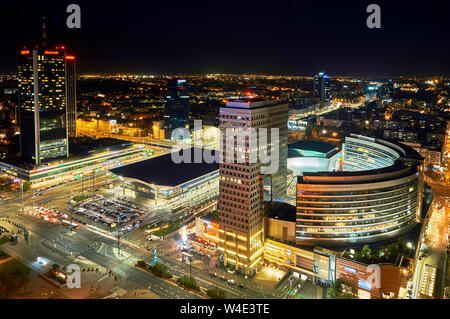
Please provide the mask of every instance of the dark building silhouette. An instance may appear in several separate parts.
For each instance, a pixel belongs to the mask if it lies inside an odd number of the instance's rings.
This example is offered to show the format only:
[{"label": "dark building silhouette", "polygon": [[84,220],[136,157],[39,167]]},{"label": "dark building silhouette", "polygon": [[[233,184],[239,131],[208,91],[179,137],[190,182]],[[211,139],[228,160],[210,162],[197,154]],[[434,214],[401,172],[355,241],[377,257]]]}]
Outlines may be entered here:
[{"label": "dark building silhouette", "polygon": [[164,115],[165,129],[165,139],[182,139],[182,136],[178,135],[176,136],[172,136],[173,131],[178,128],[185,128],[188,126],[189,118],[189,97],[187,93],[187,89],[186,80],[181,78],[172,78],[167,81],[167,93],[165,101],[165,111]]}]

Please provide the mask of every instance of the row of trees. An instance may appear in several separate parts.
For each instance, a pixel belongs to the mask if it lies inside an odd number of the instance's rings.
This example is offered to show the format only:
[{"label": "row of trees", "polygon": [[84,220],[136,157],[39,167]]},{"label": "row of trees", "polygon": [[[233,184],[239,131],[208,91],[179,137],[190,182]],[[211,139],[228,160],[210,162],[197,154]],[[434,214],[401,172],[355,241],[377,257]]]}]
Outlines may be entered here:
[{"label": "row of trees", "polygon": [[183,275],[177,279],[177,283],[181,286],[186,287],[186,288],[195,290],[200,291],[200,288],[195,279],[196,278],[187,275]]},{"label": "row of trees", "polygon": [[[150,265],[142,260],[136,262],[136,266],[147,270],[158,277],[162,278],[169,279],[174,276],[168,271],[166,266],[161,264],[162,263],[157,263],[153,266]],[[177,282],[179,285],[193,290],[200,291],[200,287],[197,283],[194,277],[189,276],[185,275],[177,278]],[[217,287],[213,287],[207,290],[207,294],[210,298],[215,299],[226,299],[226,293],[224,290]]]},{"label": "row of trees", "polygon": [[149,271],[156,276],[162,278],[169,279],[173,277],[173,276],[168,270],[166,266],[160,263],[157,263],[153,266],[146,263],[145,261],[139,260],[136,265],[136,266],[144,269]]},{"label": "row of trees", "polygon": [[404,241],[401,237],[397,241],[382,247],[378,249],[371,249],[369,245],[364,245],[360,251],[356,251],[352,258],[350,253],[346,251],[343,257],[351,258],[363,262],[367,264],[374,264],[384,262],[391,263],[395,262],[399,253],[406,253],[408,250]]},{"label": "row of trees", "polygon": [[153,232],[154,235],[157,236],[163,236],[171,233],[179,229],[180,227],[180,223],[178,222],[169,221],[168,227],[159,229],[159,230]]}]

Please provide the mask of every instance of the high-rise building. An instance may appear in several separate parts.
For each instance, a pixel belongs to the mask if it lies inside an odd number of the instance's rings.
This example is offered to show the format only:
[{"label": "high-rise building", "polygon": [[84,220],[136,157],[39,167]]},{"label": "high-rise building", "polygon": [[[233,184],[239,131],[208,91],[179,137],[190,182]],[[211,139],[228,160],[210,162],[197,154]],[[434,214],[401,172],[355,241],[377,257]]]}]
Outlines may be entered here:
[{"label": "high-rise building", "polygon": [[64,46],[47,47],[45,22],[42,31],[42,44],[29,49],[25,48],[19,51],[18,64],[20,118],[20,143],[22,158],[29,163],[38,164],[60,158],[68,157],[67,117],[66,110],[67,105],[66,84],[66,54]]},{"label": "high-rise building", "polygon": [[167,81],[167,93],[165,101],[165,111],[164,115],[165,127],[164,125],[166,139],[182,139],[183,137],[179,135],[177,136],[172,136],[173,131],[178,128],[187,128],[189,121],[189,97],[187,93],[187,87],[186,80],[181,78],[172,78]]},{"label": "high-rise building", "polygon": [[447,121],[446,124],[445,139],[443,147],[443,161],[446,163],[450,161],[450,121]]},{"label": "high-rise building", "polygon": [[76,119],[77,115],[76,102],[76,70],[75,57],[67,55],[66,58],[66,89],[67,111],[67,128],[69,137],[76,137]]},{"label": "high-rise building", "polygon": [[[225,266],[234,266],[237,271],[246,274],[253,274],[257,268],[263,252],[264,235],[263,228],[264,200],[264,180],[269,176],[272,198],[284,197],[286,193],[287,133],[288,105],[275,101],[265,101],[248,99],[227,102],[225,107],[220,108],[220,127],[222,134],[221,146],[222,150],[222,160],[219,166],[220,181],[219,194],[220,227],[219,246],[219,251],[223,252],[223,261]],[[278,154],[274,153],[279,160],[277,170],[270,175],[262,175],[262,166],[266,166],[266,162],[261,161],[259,155],[264,149],[269,153],[278,151]],[[254,135],[253,142],[251,136],[244,137],[245,141],[242,143],[240,128],[247,132],[251,129],[258,130],[258,134]],[[278,150],[272,142],[271,128],[279,129]],[[259,129],[267,129],[267,140],[262,139]],[[241,137],[241,143],[237,142]],[[229,158],[232,153],[233,159]],[[257,155],[258,160],[254,160]]]},{"label": "high-rise building", "polygon": [[319,98],[321,102],[325,102],[331,98],[330,91],[330,78],[325,72],[321,72],[314,76],[314,93],[315,97]]}]

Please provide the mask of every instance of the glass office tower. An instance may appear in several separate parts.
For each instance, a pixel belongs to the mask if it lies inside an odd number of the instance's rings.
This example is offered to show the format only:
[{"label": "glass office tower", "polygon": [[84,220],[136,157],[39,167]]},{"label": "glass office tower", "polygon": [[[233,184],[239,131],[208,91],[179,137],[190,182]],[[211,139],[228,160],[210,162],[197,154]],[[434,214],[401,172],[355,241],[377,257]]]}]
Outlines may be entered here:
[{"label": "glass office tower", "polygon": [[173,78],[168,80],[167,85],[167,93],[165,101],[165,112],[164,116],[165,126],[165,139],[182,139],[182,136],[172,136],[173,131],[178,128],[187,128],[189,121],[189,96],[187,95],[186,88],[187,90],[186,80],[181,78]]},{"label": "glass office tower", "polygon": [[315,97],[320,98],[320,101],[323,102],[330,99],[331,98],[330,91],[330,77],[323,72],[321,72],[316,75],[315,74],[314,83],[314,91]]},{"label": "glass office tower", "polygon": [[63,46],[57,46],[50,49],[45,46],[32,48],[19,51],[19,68],[18,73],[19,83],[21,147],[22,158],[26,161],[35,164],[39,164],[68,156],[67,118],[66,109],[66,54]]}]

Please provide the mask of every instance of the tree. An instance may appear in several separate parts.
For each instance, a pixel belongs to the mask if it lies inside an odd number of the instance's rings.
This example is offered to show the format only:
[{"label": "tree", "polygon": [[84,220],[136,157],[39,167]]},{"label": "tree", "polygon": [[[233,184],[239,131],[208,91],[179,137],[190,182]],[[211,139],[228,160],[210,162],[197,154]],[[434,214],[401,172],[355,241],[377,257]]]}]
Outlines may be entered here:
[{"label": "tree", "polygon": [[152,273],[157,276],[163,278],[172,278],[172,274],[169,272],[168,271],[166,266],[160,263],[156,263],[154,266],[150,266],[149,268]]},{"label": "tree", "polygon": [[327,296],[330,299],[353,299],[354,297],[354,289],[350,284],[345,282],[343,279],[339,278],[331,285],[332,286],[328,289]]},{"label": "tree", "polygon": [[308,124],[310,125],[307,125],[305,132],[305,138],[306,140],[310,140],[312,139],[313,129],[312,125]]},{"label": "tree", "polygon": [[138,262],[137,260],[136,266],[139,267],[146,269],[147,267],[147,263],[145,261],[139,260]]},{"label": "tree", "polygon": [[23,185],[23,192],[27,192],[31,187],[31,183],[29,182],[24,182]]},{"label": "tree", "polygon": [[223,290],[217,287],[212,288],[208,289],[207,294],[210,298],[215,299],[226,299],[226,292]]},{"label": "tree", "polygon": [[149,130],[148,128],[144,128],[141,132],[141,137],[146,137],[148,136],[150,131]]},{"label": "tree", "polygon": [[372,252],[369,246],[367,244],[363,246],[361,250],[361,257],[365,259],[370,259]]},{"label": "tree", "polygon": [[214,220],[218,220],[220,215],[220,214],[219,210],[215,209],[217,210],[214,210],[213,215],[214,213]]},{"label": "tree", "polygon": [[187,288],[193,289],[196,290],[200,290],[200,288],[197,283],[195,279],[195,278],[192,277],[187,275],[183,275],[177,279],[178,284]]}]

